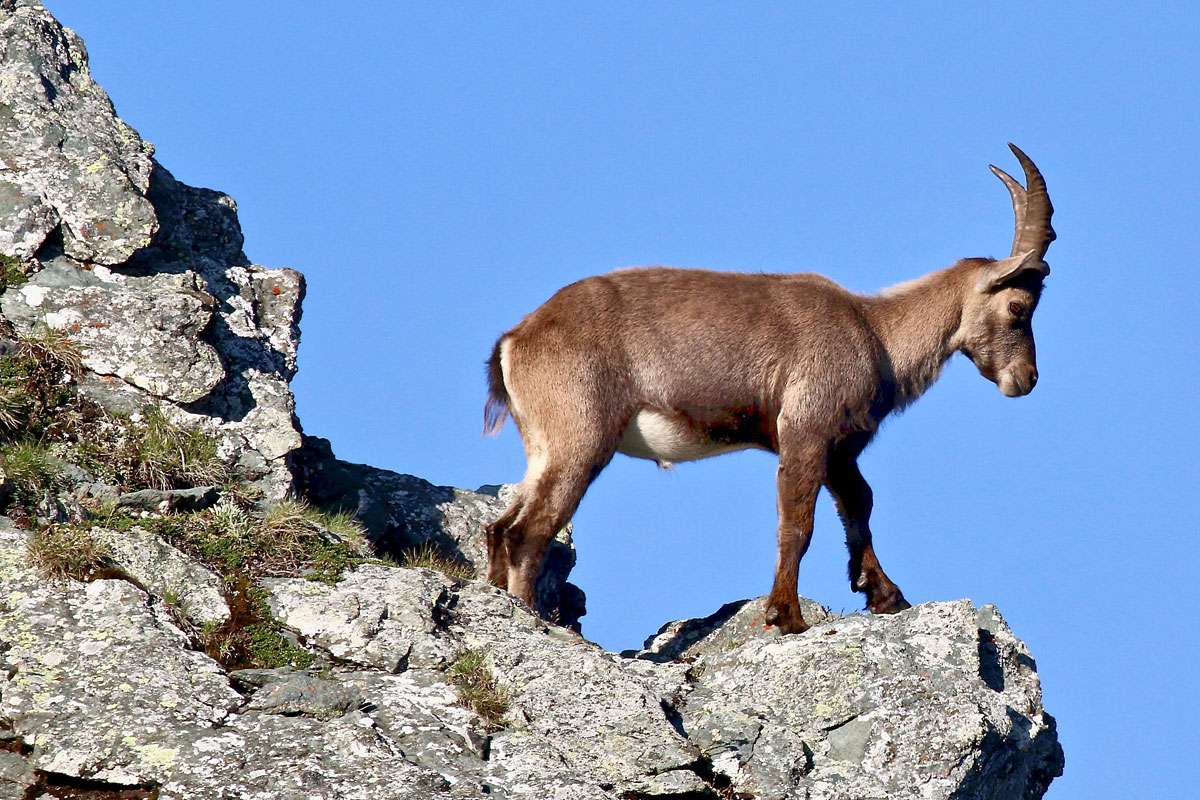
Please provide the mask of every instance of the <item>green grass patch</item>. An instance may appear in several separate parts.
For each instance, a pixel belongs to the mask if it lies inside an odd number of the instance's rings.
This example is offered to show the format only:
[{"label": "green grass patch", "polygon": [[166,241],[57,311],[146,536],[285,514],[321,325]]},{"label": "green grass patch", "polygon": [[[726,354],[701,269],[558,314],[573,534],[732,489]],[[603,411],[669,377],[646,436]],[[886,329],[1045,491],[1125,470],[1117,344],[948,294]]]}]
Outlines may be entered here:
[{"label": "green grass patch", "polygon": [[198,638],[205,652],[229,669],[256,668],[308,667],[314,660],[313,654],[293,642],[287,635],[283,626],[271,614],[265,590],[255,585],[245,576],[228,577],[226,597],[231,611],[231,618],[226,623],[205,625],[200,631]]},{"label": "green grass patch", "polygon": [[11,484],[12,500],[18,505],[28,508],[35,506],[63,485],[62,463],[42,443],[29,439],[0,445],[0,467],[6,480]]},{"label": "green grass patch", "polygon": [[174,423],[156,406],[147,406],[134,416],[122,417],[101,412],[85,427],[77,426],[71,433],[71,457],[81,466],[107,482],[126,490],[146,488],[175,489],[206,485],[229,485],[233,483],[232,472],[220,456],[217,440],[202,430]]},{"label": "green grass patch", "polygon": [[228,470],[218,455],[217,440],[198,429],[183,427],[171,422],[158,407],[148,407],[129,425],[124,447],[118,455],[119,464],[123,468],[125,484],[162,489],[179,488],[222,483],[228,478]]},{"label": "green grass patch", "polygon": [[369,557],[362,528],[350,516],[338,521],[336,534],[326,522],[329,517],[299,501],[285,500],[261,513],[245,506],[235,498],[224,497],[215,507],[201,511],[144,517],[131,516],[111,504],[97,505],[90,510],[90,524],[121,531],[139,526],[157,535],[228,579],[235,575],[253,577],[302,577],[334,584],[349,568],[376,560]]},{"label": "green grass patch", "polygon": [[10,287],[22,285],[28,280],[28,276],[24,270],[20,259],[6,254],[0,254],[0,293]]}]

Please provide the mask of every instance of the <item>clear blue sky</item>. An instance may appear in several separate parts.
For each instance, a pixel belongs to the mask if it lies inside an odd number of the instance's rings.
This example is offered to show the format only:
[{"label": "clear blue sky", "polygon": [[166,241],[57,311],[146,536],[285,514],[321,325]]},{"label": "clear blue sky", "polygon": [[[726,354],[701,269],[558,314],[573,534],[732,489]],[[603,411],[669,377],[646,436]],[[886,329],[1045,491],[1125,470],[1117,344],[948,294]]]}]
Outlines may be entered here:
[{"label": "clear blue sky", "polygon": [[[959,356],[922,402],[886,426],[862,463],[876,494],[874,525],[881,560],[913,602],[959,598],[996,603],[1038,659],[1048,709],[1057,716],[1068,765],[1050,798],[1193,797],[1196,724],[1197,437],[1198,95],[1197,13],[1192,5],[906,4],[502,4],[314,3],[49,0],[50,8],[87,40],[95,76],[179,179],[228,191],[239,201],[249,256],[264,265],[297,267],[309,277],[297,395],[305,430],[332,439],[338,455],[464,487],[520,479],[524,460],[512,425],[495,441],[479,437],[484,362],[494,338],[565,283],[619,266],[652,263],[749,270],[822,272],[856,290],[870,291],[974,255],[1007,255],[1012,211],[987,162],[1015,169],[1004,142],[1017,141],[1044,169],[1057,210],[1048,289],[1035,321],[1041,382],[1029,398],[1007,400]],[[774,560],[774,459],[747,452],[663,472],[620,456],[592,488],[576,518],[578,581],[590,598],[584,632],[609,647],[630,647],[665,620],[699,614],[768,589]],[[845,583],[842,530],[823,496],[813,545],[801,570],[802,592],[838,609],[859,607]]]}]

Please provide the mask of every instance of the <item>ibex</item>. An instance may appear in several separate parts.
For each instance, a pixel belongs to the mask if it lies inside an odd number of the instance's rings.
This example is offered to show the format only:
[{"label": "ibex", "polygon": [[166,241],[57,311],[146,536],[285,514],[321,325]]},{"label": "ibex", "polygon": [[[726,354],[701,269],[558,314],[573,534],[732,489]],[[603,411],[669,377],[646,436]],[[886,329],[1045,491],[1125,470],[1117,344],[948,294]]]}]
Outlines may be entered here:
[{"label": "ibex", "polygon": [[845,528],[851,589],[863,593],[872,613],[894,613],[910,606],[898,586],[887,576],[874,553],[869,523],[873,494],[855,462],[887,415],[915,401],[935,380],[952,354],[962,351],[1006,397],[1026,396],[1038,381],[1031,321],[1050,267],[1042,260],[1055,235],[1046,183],[1034,163],[1016,145],[1009,145],[1025,172],[1026,187],[995,166],[989,167],[1008,188],[1016,218],[1010,258],[971,258],[869,297],[855,294],[816,274],[752,274],[658,267],[620,270],[567,285],[498,340],[488,363],[489,397],[484,412],[484,432],[495,433],[511,411],[523,440],[529,466],[511,505],[487,530],[489,580],[533,606],[533,591],[549,541],[573,514],[590,483],[618,452],[666,465],[755,447],[778,454],[778,558],[764,621],[786,634],[806,631],[797,596],[798,567],[811,539],[815,501],[822,485],[831,493]]}]

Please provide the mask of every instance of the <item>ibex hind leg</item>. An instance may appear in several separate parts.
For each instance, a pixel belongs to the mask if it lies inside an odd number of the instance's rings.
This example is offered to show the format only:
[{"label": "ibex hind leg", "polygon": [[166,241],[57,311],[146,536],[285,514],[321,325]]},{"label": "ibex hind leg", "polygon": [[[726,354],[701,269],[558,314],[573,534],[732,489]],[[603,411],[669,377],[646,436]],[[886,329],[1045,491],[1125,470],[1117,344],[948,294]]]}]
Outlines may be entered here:
[{"label": "ibex hind leg", "polygon": [[502,589],[508,589],[508,577],[509,555],[506,540],[506,532],[520,516],[525,506],[519,490],[509,507],[494,521],[485,527],[486,535],[488,562],[487,576],[490,583]]},{"label": "ibex hind leg", "polygon": [[521,508],[502,535],[507,557],[507,589],[535,609],[534,590],[550,541],[571,518],[589,484],[614,455],[627,415],[619,405],[617,383],[591,351],[591,344],[551,338],[533,351],[524,350],[521,337],[514,335],[501,350],[501,363],[514,417],[520,428],[528,462],[526,474],[519,488]]},{"label": "ibex hind leg", "polygon": [[558,532],[569,522],[590,482],[611,456],[604,457],[586,462],[548,462],[533,486],[522,486],[525,502],[522,512],[508,528],[505,537],[508,559],[507,589],[536,610],[534,592],[549,544]]}]

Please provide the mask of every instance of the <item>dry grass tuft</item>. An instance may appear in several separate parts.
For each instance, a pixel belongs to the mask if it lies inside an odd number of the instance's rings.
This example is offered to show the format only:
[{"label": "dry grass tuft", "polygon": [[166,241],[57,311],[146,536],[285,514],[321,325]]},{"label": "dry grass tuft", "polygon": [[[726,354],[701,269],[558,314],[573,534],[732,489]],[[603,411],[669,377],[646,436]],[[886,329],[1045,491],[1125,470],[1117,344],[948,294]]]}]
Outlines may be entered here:
[{"label": "dry grass tuft", "polygon": [[509,707],[510,701],[507,691],[500,687],[487,663],[485,654],[478,650],[467,650],[451,666],[448,671],[449,682],[456,688],[460,704],[478,714],[484,721],[489,729],[498,729],[502,726],[501,722]]},{"label": "dry grass tuft", "polygon": [[35,363],[41,369],[48,373],[69,379],[80,375],[83,371],[82,354],[77,344],[73,342],[64,330],[48,327],[28,335],[18,338],[17,352],[19,356]]},{"label": "dry grass tuft", "polygon": [[446,553],[431,542],[427,542],[404,551],[400,554],[400,565],[409,568],[422,568],[434,570],[456,580],[470,580],[476,577],[475,568],[460,557]]},{"label": "dry grass tuft", "polygon": [[88,531],[76,526],[52,524],[33,533],[27,541],[26,549],[27,559],[44,577],[55,581],[86,580],[104,565],[105,551]]},{"label": "dry grass tuft", "polygon": [[123,450],[118,457],[124,463],[131,482],[137,485],[164,489],[224,483],[228,478],[230,472],[218,456],[216,440],[198,429],[182,427],[171,422],[159,408],[149,407],[140,415],[141,419],[130,424]]}]

